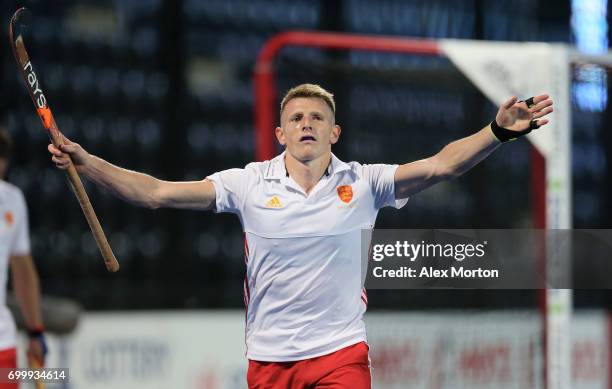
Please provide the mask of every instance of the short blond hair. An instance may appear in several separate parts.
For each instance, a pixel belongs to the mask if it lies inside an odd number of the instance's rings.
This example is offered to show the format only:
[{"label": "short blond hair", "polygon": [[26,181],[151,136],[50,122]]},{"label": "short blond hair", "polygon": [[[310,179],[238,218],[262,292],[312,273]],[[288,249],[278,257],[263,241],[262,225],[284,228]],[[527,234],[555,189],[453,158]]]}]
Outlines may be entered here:
[{"label": "short blond hair", "polygon": [[293,99],[302,97],[307,98],[320,98],[328,105],[332,112],[335,117],[335,106],[334,95],[320,86],[316,84],[306,84],[302,84],[294,87],[289,90],[284,97],[281,102],[280,109],[280,115],[288,102]]}]

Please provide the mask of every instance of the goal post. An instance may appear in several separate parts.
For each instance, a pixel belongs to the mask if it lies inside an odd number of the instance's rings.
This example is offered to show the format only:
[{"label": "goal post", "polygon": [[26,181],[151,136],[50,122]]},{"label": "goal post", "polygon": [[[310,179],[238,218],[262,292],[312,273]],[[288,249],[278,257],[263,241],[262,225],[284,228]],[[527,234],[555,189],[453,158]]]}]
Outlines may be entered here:
[{"label": "goal post", "polygon": [[[278,100],[275,72],[275,60],[284,47],[310,47],[333,50],[391,52],[415,55],[447,57],[496,106],[512,94],[524,98],[542,92],[550,93],[555,101],[555,113],[545,131],[534,131],[528,137],[531,143],[531,158],[533,226],[540,229],[570,229],[571,225],[570,118],[569,67],[570,61],[576,58],[565,45],[538,43],[516,43],[457,40],[433,40],[307,31],[290,31],[280,33],[268,40],[259,53],[254,72],[255,104],[256,160],[265,160],[274,157],[276,148],[272,129],[277,126]],[[541,299],[543,368],[540,386],[548,388],[569,388],[571,384],[570,338],[569,329],[572,295],[570,290],[542,289]],[[547,241],[545,262],[543,268],[547,277],[567,277],[570,265],[557,263],[564,256],[555,251],[554,242]],[[561,274],[551,274],[561,270]]]}]

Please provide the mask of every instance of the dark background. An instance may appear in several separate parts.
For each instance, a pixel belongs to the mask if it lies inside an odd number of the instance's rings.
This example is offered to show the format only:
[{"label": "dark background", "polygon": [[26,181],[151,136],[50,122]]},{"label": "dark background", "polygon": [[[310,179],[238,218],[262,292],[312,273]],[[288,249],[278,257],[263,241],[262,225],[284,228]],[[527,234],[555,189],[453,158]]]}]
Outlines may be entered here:
[{"label": "dark background", "polygon": [[[3,1],[0,15],[5,31],[11,14],[22,4],[31,8],[34,22],[26,44],[61,131],[91,152],[118,165],[170,180],[196,180],[221,169],[243,166],[254,158],[253,92],[252,74],[255,58],[265,41],[280,31],[295,29],[340,31],[394,36],[573,43],[570,2],[517,0],[395,1],[340,0],[336,1],[275,0]],[[133,207],[88,184],[88,192],[122,267],[118,274],[107,273],[83,217],[59,170],[54,169],[46,150],[47,140],[17,70],[5,35],[0,41],[0,120],[14,136],[17,148],[8,179],[24,190],[29,205],[33,252],[40,272],[44,293],[76,299],[87,309],[219,308],[242,306],[242,281],[244,274],[241,227],[235,216],[172,210],[152,211]],[[333,151],[342,159],[370,162],[402,163],[431,155],[448,142],[476,131],[493,119],[496,109],[444,58],[373,53],[330,52],[313,49],[285,49],[277,60],[280,94],[300,82],[318,82],[336,94],[339,121],[343,126],[342,140]],[[507,145],[463,177],[417,195],[402,211],[381,210],[377,228],[511,228],[531,226],[529,143],[523,140]],[[609,109],[592,109],[574,98],[572,117],[573,224],[577,228],[611,228],[612,137],[607,128]],[[433,308],[509,308],[538,306],[535,291],[466,291],[370,291],[370,308],[428,309]],[[605,291],[575,292],[577,307],[606,307],[612,302]]]}]

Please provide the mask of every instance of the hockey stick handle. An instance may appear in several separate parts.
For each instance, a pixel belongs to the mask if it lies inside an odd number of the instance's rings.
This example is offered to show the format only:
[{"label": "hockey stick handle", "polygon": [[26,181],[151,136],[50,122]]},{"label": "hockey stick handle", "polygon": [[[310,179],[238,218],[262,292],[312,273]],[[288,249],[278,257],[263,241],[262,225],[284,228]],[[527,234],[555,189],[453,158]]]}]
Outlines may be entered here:
[{"label": "hockey stick handle", "polygon": [[[119,270],[119,264],[110,246],[91,203],[76,169],[72,163],[71,163],[66,171],[69,183],[78,201],[102,256],[108,271],[115,272]],[[51,120],[51,128],[47,130],[52,142],[57,148],[64,143],[63,137],[59,131],[50,110],[49,113]],[[40,118],[44,121],[42,114]]]},{"label": "hockey stick handle", "polygon": [[[13,32],[13,24],[23,10],[23,8],[16,12],[11,21],[9,32],[13,52],[30,95],[45,129],[54,145],[59,148],[64,142],[63,136],[59,130],[45,97],[40,88],[38,79],[32,68],[32,66],[21,35],[14,39]],[[95,212],[74,165],[71,163],[66,172],[70,185],[78,201],[103,258],[108,271],[115,272],[119,269],[119,265],[114,255],[100,224]]]},{"label": "hockey stick handle", "polygon": [[[29,368],[34,369],[38,369],[42,368],[42,367],[39,363],[34,357],[30,356],[28,356],[28,364]],[[44,382],[40,379],[35,379],[34,381],[34,385],[36,389],[45,389],[45,385]]]}]

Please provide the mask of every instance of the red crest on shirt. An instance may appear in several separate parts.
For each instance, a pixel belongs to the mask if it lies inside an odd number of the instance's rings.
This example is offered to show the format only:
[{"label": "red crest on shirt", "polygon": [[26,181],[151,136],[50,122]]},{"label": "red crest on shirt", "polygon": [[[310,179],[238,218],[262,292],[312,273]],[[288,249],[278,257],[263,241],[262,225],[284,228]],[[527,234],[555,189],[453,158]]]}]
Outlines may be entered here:
[{"label": "red crest on shirt", "polygon": [[13,224],[14,220],[13,214],[9,211],[7,211],[4,216],[4,218],[6,222],[9,226]]},{"label": "red crest on shirt", "polygon": [[348,203],[352,200],[353,196],[352,186],[348,185],[343,185],[338,187],[337,188],[337,192],[339,197],[343,202]]}]

